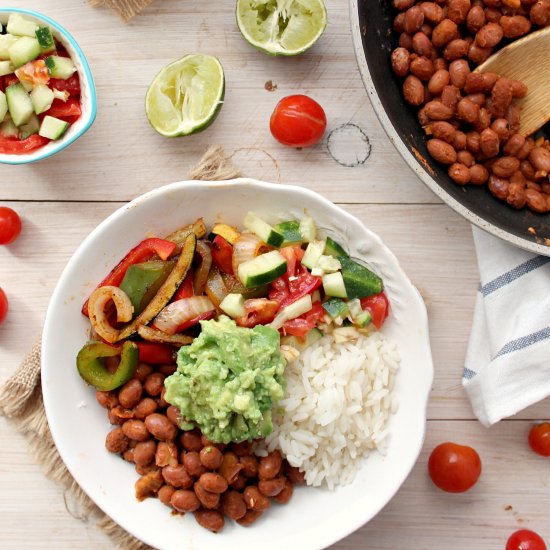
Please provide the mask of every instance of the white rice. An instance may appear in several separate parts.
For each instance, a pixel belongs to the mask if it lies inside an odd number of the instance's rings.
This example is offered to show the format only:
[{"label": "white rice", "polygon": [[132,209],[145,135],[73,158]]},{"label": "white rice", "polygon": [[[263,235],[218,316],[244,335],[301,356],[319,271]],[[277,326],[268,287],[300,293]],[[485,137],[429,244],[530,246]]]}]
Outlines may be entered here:
[{"label": "white rice", "polygon": [[327,335],[304,351],[297,359],[288,363],[285,372],[287,387],[285,396],[276,409],[273,417],[274,431],[266,440],[267,451],[278,448],[289,463],[303,471],[308,485],[319,486],[325,483],[331,491],[338,484],[344,485],[353,481],[363,459],[374,450],[385,451],[389,431],[387,426],[390,416],[396,411],[397,405],[392,395],[395,377],[401,361],[395,345],[387,341],[381,333],[376,332],[366,336],[361,335],[358,340],[336,343],[332,335]]}]

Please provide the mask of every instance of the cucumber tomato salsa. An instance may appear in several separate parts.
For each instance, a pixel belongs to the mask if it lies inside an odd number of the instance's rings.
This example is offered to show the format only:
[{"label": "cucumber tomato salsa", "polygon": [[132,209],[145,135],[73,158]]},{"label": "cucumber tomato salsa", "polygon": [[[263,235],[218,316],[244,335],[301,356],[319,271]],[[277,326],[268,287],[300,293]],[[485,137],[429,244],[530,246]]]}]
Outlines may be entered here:
[{"label": "cucumber tomato salsa", "polygon": [[0,154],[21,154],[28,153],[62,137],[69,127],[81,116],[80,89],[80,82],[74,63],[65,49],[54,37],[50,28],[46,26],[40,26],[33,21],[17,13],[11,13],[6,26],[0,25]]}]

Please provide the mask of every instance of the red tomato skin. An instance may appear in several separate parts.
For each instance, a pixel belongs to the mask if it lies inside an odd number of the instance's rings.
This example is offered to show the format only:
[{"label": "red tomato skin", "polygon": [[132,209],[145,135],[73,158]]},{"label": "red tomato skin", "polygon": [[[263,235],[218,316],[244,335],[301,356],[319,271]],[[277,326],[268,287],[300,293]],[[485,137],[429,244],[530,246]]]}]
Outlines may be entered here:
[{"label": "red tomato skin", "polygon": [[381,291],[381,293],[360,299],[362,309],[370,312],[372,317],[372,321],[376,328],[380,329],[382,326],[389,313],[389,302],[385,293]]},{"label": "red tomato skin", "polygon": [[544,541],[536,532],[526,529],[520,529],[522,530],[515,531],[509,538],[506,545],[506,550],[547,550],[547,547]]},{"label": "red tomato skin", "polygon": [[4,291],[0,287],[0,325],[2,324],[5,319],[7,315],[8,309],[8,302],[7,297]]},{"label": "red tomato skin", "polygon": [[320,141],[324,134],[327,123],[326,115],[323,109],[317,102],[305,95],[292,95],[284,98],[277,104],[271,116],[270,123],[270,129],[274,138],[284,145],[295,147],[308,147],[314,145]]},{"label": "red tomato skin", "polygon": [[8,207],[0,207],[0,245],[6,245],[12,243],[19,235],[21,231],[21,221],[19,216],[15,211]]},{"label": "red tomato skin", "polygon": [[444,491],[452,493],[461,493],[466,491],[473,487],[479,478],[482,469],[479,455],[473,448],[450,442],[446,442],[441,444],[434,448],[429,458],[428,468],[429,474],[434,484],[439,488]]},{"label": "red tomato skin", "polygon": [[541,424],[533,425],[529,433],[529,444],[531,448],[535,453],[545,457],[550,457],[550,422],[546,422]]}]

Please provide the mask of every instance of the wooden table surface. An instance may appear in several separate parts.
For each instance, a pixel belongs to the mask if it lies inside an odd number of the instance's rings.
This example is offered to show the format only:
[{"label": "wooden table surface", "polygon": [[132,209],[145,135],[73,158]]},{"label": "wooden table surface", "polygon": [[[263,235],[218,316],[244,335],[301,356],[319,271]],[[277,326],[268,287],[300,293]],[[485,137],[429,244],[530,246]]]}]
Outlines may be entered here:
[{"label": "wooden table surface", "polygon": [[[267,57],[244,42],[235,24],[233,0],[157,0],[127,26],[108,10],[90,8],[84,0],[12,0],[12,5],[40,10],[70,29],[88,57],[95,78],[99,103],[97,120],[91,130],[66,152],[36,165],[0,168],[0,203],[18,210],[25,228],[15,244],[0,248],[0,284],[10,299],[10,314],[0,329],[0,384],[10,376],[40,333],[48,302],[60,272],[81,241],[97,224],[126,201],[163,184],[182,180],[210,144],[221,144],[244,174],[260,179],[306,186],[342,205],[382,237],[425,298],[429,313],[435,377],[429,405],[427,439],[416,467],[395,498],[369,524],[332,547],[339,550],[422,550],[503,549],[509,533],[519,528],[532,528],[550,541],[548,509],[550,463],[530,453],[525,439],[532,419],[549,416],[549,401],[543,402],[488,430],[475,421],[460,381],[472,317],[478,274],[470,226],[422,185],[399,157],[373,114],[355,63],[346,0],[327,0],[330,24],[320,42],[304,56],[285,59]],[[92,521],[85,523],[56,483],[46,480],[27,452],[27,445],[4,418],[0,418],[0,548],[108,549],[114,546]],[[190,51],[218,55],[226,71],[227,87],[225,104],[216,123],[203,134],[167,141],[152,131],[143,112],[144,95],[150,81],[162,66]],[[309,150],[285,148],[274,141],[268,130],[269,116],[278,99],[295,92],[310,94],[327,109],[329,138]],[[484,473],[475,488],[464,495],[450,495],[435,489],[427,475],[426,460],[433,446],[448,439],[473,445],[481,455]]]}]

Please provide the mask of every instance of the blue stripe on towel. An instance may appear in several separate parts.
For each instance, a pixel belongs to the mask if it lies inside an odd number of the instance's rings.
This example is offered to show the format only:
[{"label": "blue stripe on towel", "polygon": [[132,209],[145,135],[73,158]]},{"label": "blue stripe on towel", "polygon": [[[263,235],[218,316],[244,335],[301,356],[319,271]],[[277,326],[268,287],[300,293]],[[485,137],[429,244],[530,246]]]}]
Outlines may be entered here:
[{"label": "blue stripe on towel", "polygon": [[463,373],[463,378],[467,380],[469,380],[475,377],[477,374],[476,372],[469,369],[465,367]]},{"label": "blue stripe on towel", "polygon": [[492,293],[506,285],[538,268],[543,266],[550,261],[550,257],[541,256],[537,256],[520,265],[489,282],[482,286],[480,289],[484,297]]},{"label": "blue stripe on towel", "polygon": [[509,342],[501,348],[501,350],[496,354],[495,358],[516,351],[523,349],[536,343],[546,339],[550,337],[550,326],[534,333],[530,334]]}]

